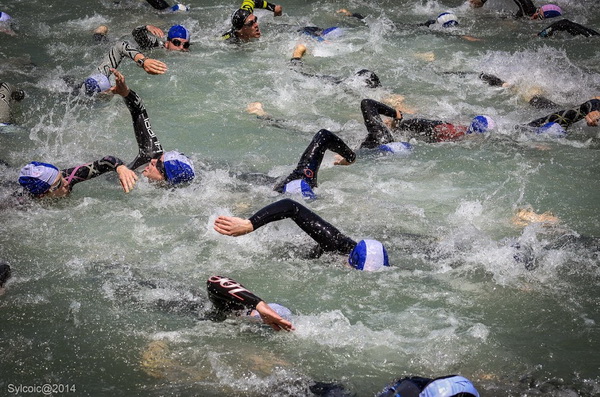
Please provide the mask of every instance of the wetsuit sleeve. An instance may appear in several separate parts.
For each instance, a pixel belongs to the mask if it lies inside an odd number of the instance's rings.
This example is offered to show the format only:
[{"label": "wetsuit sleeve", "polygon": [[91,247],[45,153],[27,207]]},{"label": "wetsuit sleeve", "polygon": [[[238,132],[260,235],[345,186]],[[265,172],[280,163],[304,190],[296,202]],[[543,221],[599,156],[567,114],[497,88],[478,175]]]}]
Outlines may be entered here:
[{"label": "wetsuit sleeve", "polygon": [[134,39],[138,45],[140,49],[149,49],[161,46],[161,41],[155,36],[148,31],[145,25],[141,26],[137,26],[132,32]]},{"label": "wetsuit sleeve", "polygon": [[586,36],[584,37],[599,36],[600,33],[592,29],[586,27],[577,23],[571,21],[567,19],[565,19],[555,22],[537,34],[541,37],[549,37],[553,36],[555,32],[565,31],[574,36],[579,35]]},{"label": "wetsuit sleeve", "polygon": [[12,95],[14,91],[14,87],[10,84],[3,81],[0,85],[0,123],[11,123],[11,109]]},{"label": "wetsuit sleeve", "polygon": [[326,251],[331,251],[343,254],[349,254],[356,245],[356,242],[343,234],[339,230],[329,223],[307,208],[291,199],[283,199],[267,206],[263,208],[249,218],[255,230],[269,223],[287,218],[291,219],[306,233],[319,244],[320,248]]},{"label": "wetsuit sleeve", "polygon": [[131,89],[128,96],[124,97],[124,101],[131,114],[135,136],[138,146],[138,155],[127,167],[133,170],[149,162],[151,159],[159,157],[164,152],[161,144],[152,129],[148,115],[144,105],[140,97]]},{"label": "wetsuit sleeve", "polygon": [[576,122],[584,118],[589,113],[593,111],[600,111],[600,99],[592,99],[587,101],[579,106],[569,109],[556,112],[544,117],[535,120],[529,123],[528,126],[533,127],[539,127],[549,122],[553,122],[557,123],[566,129],[567,128]]},{"label": "wetsuit sleeve", "polygon": [[170,5],[166,2],[163,0],[147,0],[148,3],[154,8],[160,10],[164,10],[170,7]]},{"label": "wetsuit sleeve", "polygon": [[380,116],[382,114],[389,117],[396,118],[396,110],[393,108],[377,101],[370,99],[363,99],[361,102],[361,110],[365,125],[368,131],[368,135],[359,147],[364,148],[375,148],[382,144],[390,143],[394,140],[391,132],[387,126],[383,122]]},{"label": "wetsuit sleeve", "polygon": [[532,1],[533,0],[514,0],[515,3],[519,8],[518,12],[515,15],[516,18],[520,18],[526,16],[530,17],[534,15],[536,11],[536,8]]},{"label": "wetsuit sleeve", "polygon": [[235,280],[226,277],[218,276],[210,276],[207,281],[207,291],[210,300],[218,311],[226,312],[255,309],[258,304],[263,300],[251,292]]},{"label": "wetsuit sleeve", "polygon": [[325,153],[328,149],[342,156],[347,161],[351,163],[355,161],[356,155],[354,151],[348,147],[344,141],[336,135],[328,130],[323,129],[317,132],[301,156],[297,166],[291,174],[275,186],[274,190],[282,193],[285,185],[289,182],[299,179],[303,179],[313,188],[317,186],[317,175]]},{"label": "wetsuit sleeve", "polygon": [[430,143],[440,142],[438,130],[442,130],[440,135],[448,135],[446,132],[452,128],[443,128],[446,127],[451,127],[453,126],[442,121],[417,118],[407,120],[403,119],[394,126],[395,131],[405,132],[409,133],[410,137]]},{"label": "wetsuit sleeve", "polygon": [[490,74],[482,73],[479,76],[480,79],[485,82],[491,86],[501,86],[506,82],[496,76]]},{"label": "wetsuit sleeve", "polygon": [[276,11],[275,10],[276,4],[270,3],[264,0],[244,0],[241,5],[240,8],[248,11],[252,13],[256,7],[257,8],[266,9],[272,12]]},{"label": "wetsuit sleeve", "polygon": [[137,54],[142,54],[139,50],[126,41],[122,41],[116,43],[110,50],[106,55],[100,64],[97,68],[98,72],[103,74],[108,77],[111,75],[110,68],[117,69],[120,64],[125,57],[127,57],[133,60]]},{"label": "wetsuit sleeve", "polygon": [[418,26],[423,26],[430,27],[428,26],[432,25],[436,23],[436,20],[429,20],[423,23],[418,24]]},{"label": "wetsuit sleeve", "polygon": [[116,157],[110,156],[105,156],[104,158],[90,163],[67,169],[61,170],[62,175],[67,181],[71,189],[76,184],[91,179],[108,172],[115,171],[117,167],[124,164],[122,160]]}]

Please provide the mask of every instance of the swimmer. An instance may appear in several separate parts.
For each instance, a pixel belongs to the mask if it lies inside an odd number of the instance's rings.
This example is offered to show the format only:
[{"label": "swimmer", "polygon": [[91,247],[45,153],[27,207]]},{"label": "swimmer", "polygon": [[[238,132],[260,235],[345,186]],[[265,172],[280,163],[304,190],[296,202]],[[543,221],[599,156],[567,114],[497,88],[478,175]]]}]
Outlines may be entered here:
[{"label": "swimmer", "polygon": [[3,261],[0,261],[0,295],[3,295],[5,291],[5,284],[7,281],[11,276],[11,268],[9,264]]},{"label": "swimmer", "polygon": [[566,135],[566,130],[573,124],[583,119],[585,119],[587,125],[591,127],[597,127],[600,120],[600,97],[595,97],[578,106],[568,109],[558,111],[546,116],[533,120],[526,126],[536,128],[536,133],[552,133],[558,135]]},{"label": "swimmer", "polygon": [[277,5],[270,3],[265,0],[244,0],[240,8],[231,15],[231,28],[220,37],[225,41],[232,43],[248,42],[249,41],[260,38],[261,34],[260,28],[258,22],[258,17],[253,13],[255,8],[259,8],[266,9],[273,12],[275,16],[280,16],[282,13],[282,9],[281,5]]},{"label": "swimmer", "polygon": [[[349,148],[345,142],[332,132],[325,129],[320,129],[315,135],[301,156],[296,168],[285,178],[278,180],[269,176],[260,174],[241,174],[236,176],[240,179],[276,183],[273,189],[280,193],[297,193],[306,198],[315,199],[316,196],[313,190],[318,186],[317,179],[319,169],[326,151],[329,150],[335,152],[340,158],[333,165],[350,165],[356,160],[356,154]],[[266,115],[260,103],[251,103],[249,107],[248,111],[255,114]]]},{"label": "swimmer", "polygon": [[567,19],[563,19],[553,23],[537,34],[540,37],[552,37],[555,33],[564,31],[574,36],[580,35],[586,37],[596,36],[600,36],[600,33],[592,29],[586,27],[577,23],[571,21]]},{"label": "swimmer", "polygon": [[287,308],[278,304],[268,304],[263,300],[248,290],[242,285],[236,281],[227,277],[217,276],[210,276],[207,281],[207,290],[209,298],[214,307],[210,317],[215,320],[224,320],[227,315],[234,314],[238,316],[248,316],[252,318],[260,319],[263,323],[270,326],[273,330],[278,331],[284,330],[289,332],[295,329],[290,321],[291,313]]},{"label": "swimmer", "polygon": [[106,25],[101,25],[94,29],[93,34],[93,40],[98,43],[104,43],[108,42],[108,38],[107,36],[109,29]]},{"label": "swimmer", "polygon": [[358,13],[351,12],[346,9],[340,9],[336,11],[336,12],[345,16],[350,17],[356,18],[360,20],[364,19],[365,17],[362,15]]},{"label": "swimmer", "polygon": [[325,252],[332,252],[348,256],[348,264],[356,270],[373,271],[389,266],[387,251],[381,242],[374,240],[362,240],[357,243],[343,234],[335,227],[304,206],[290,199],[283,199],[267,206],[258,211],[248,219],[228,216],[218,216],[214,222],[214,230],[221,234],[235,237],[250,233],[269,223],[288,218],[292,219],[301,229],[317,242],[318,245],[311,255],[317,258]]},{"label": "swimmer", "polygon": [[148,115],[142,100],[137,94],[127,86],[124,76],[115,69],[110,70],[115,76],[116,85],[111,88],[111,92],[122,96],[131,114],[139,151],[137,156],[128,166],[133,170],[147,164],[142,174],[152,181],[172,186],[178,185],[189,182],[194,179],[195,173],[192,161],[182,153],[175,151],[164,152],[161,144],[152,129]]},{"label": "swimmer", "polygon": [[[485,133],[495,128],[495,122],[488,116],[481,115],[474,117],[469,126],[452,124],[441,121],[418,118],[405,120],[400,111],[384,104],[371,99],[364,99],[361,103],[361,109],[368,132],[367,139],[361,144],[361,148],[372,148],[394,141],[393,132],[407,134],[406,138],[412,138],[430,143],[453,141],[469,135],[473,136]],[[387,124],[381,119],[380,115],[388,116]]]},{"label": "swimmer", "polygon": [[15,102],[19,102],[24,99],[25,95],[24,91],[15,87],[7,82],[0,82],[0,127],[10,125],[14,122],[12,114],[12,107]]},{"label": "swimmer", "polygon": [[538,223],[545,227],[553,227],[557,225],[560,221],[560,219],[550,212],[545,212],[541,214],[534,212],[532,208],[522,208],[517,210],[511,221],[516,226],[524,227],[534,223]]},{"label": "swimmer", "polygon": [[397,380],[393,385],[388,387],[376,397],[479,397],[479,393],[471,382],[467,379],[458,375],[450,375],[433,379],[420,377],[408,377]]},{"label": "swimmer", "polygon": [[154,8],[162,11],[177,12],[185,12],[189,11],[189,7],[182,4],[176,4],[172,6],[167,3],[166,1],[162,0],[147,0],[148,3]]},{"label": "swimmer", "polygon": [[151,25],[143,25],[135,28],[132,32],[134,38],[140,49],[146,50],[160,47],[170,51],[179,51],[188,52],[190,47],[190,33],[183,25],[173,25],[169,30],[166,37],[166,41],[161,40],[165,37],[164,32],[158,27]]},{"label": "swimmer", "polygon": [[12,36],[16,36],[16,34],[13,30],[11,26],[12,22],[12,17],[8,14],[4,12],[0,12],[0,33],[4,33]]},{"label": "swimmer", "polygon": [[373,72],[366,69],[362,69],[355,73],[355,75],[346,79],[339,78],[334,76],[312,74],[299,70],[304,66],[303,58],[306,53],[307,49],[304,44],[299,44],[295,46],[290,63],[296,71],[305,76],[309,77],[313,77],[328,81],[334,84],[339,84],[345,81],[350,81],[355,79],[363,82],[366,87],[371,88],[377,88],[381,86],[380,78]]},{"label": "swimmer", "polygon": [[138,178],[136,174],[125,165],[122,160],[112,156],[106,156],[96,161],[71,168],[60,170],[55,166],[51,164],[39,162],[31,162],[21,169],[18,181],[27,193],[32,197],[37,199],[46,198],[60,198],[68,196],[71,192],[74,186],[78,183],[89,180],[110,171],[116,171],[121,185],[126,194],[132,190]]}]

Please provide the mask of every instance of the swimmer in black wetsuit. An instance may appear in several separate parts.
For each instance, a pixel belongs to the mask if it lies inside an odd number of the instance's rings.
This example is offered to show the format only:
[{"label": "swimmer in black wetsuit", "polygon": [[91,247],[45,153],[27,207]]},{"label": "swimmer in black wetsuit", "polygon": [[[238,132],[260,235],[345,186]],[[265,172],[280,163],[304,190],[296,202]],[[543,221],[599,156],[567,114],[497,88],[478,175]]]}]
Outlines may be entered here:
[{"label": "swimmer in black wetsuit", "polygon": [[[214,307],[213,312],[209,314],[209,318],[216,321],[223,320],[230,314],[253,316],[259,315],[263,322],[276,331],[284,330],[293,332],[294,328],[291,322],[281,316],[286,311],[280,305],[268,304],[263,300],[248,290],[242,285],[236,281],[227,277],[217,276],[210,276],[207,281],[207,290],[209,298]],[[276,312],[280,309],[280,313]]]},{"label": "swimmer in black wetsuit", "polygon": [[[392,132],[408,134],[407,138],[413,138],[430,143],[458,140],[466,135],[483,133],[493,128],[496,124],[487,116],[476,116],[470,126],[450,124],[443,121],[416,118],[407,120],[403,119],[402,113],[398,110],[372,99],[364,99],[361,103],[361,109],[368,132],[365,141],[361,144],[361,148],[373,148],[395,141]],[[391,121],[388,125],[381,119],[380,114],[389,117]]]},{"label": "swimmer in black wetsuit", "polygon": [[356,72],[354,76],[347,79],[343,79],[335,76],[313,74],[307,73],[301,70],[304,64],[302,59],[306,52],[306,46],[303,44],[298,44],[294,49],[292,57],[290,61],[291,66],[293,66],[294,70],[305,76],[319,78],[330,82],[334,84],[338,84],[353,79],[357,79],[363,82],[368,88],[376,88],[381,86],[380,78],[373,72],[366,69],[362,69]]},{"label": "swimmer in black wetsuit", "polygon": [[116,85],[111,88],[112,92],[122,96],[132,116],[134,131],[138,146],[138,154],[129,166],[133,171],[146,163],[147,164],[142,174],[152,181],[165,182],[170,186],[178,185],[182,183],[189,182],[195,178],[195,173],[192,161],[182,153],[175,151],[164,152],[156,134],[153,132],[147,112],[140,97],[126,85],[124,76],[114,68],[111,71],[115,76]]},{"label": "swimmer in black wetsuit", "polygon": [[136,27],[132,32],[132,35],[141,50],[147,50],[157,48],[164,48],[170,51],[181,51],[188,52],[190,47],[190,39],[191,37],[189,32],[183,25],[172,25],[166,36],[166,41],[162,41],[166,34],[159,28],[152,25],[144,25]]},{"label": "swimmer in black wetsuit", "polygon": [[319,244],[312,253],[317,258],[325,252],[331,252],[348,255],[348,264],[358,270],[373,271],[389,265],[387,253],[383,245],[375,240],[362,240],[358,243],[345,235],[332,225],[304,206],[290,199],[284,199],[267,206],[258,211],[248,219],[243,219],[238,217],[222,216],[217,217],[214,223],[214,228],[218,233],[235,237],[250,233],[269,223],[288,218],[292,219],[299,227]]},{"label": "swimmer in black wetsuit", "polygon": [[251,40],[260,38],[261,34],[258,22],[258,18],[253,13],[255,8],[266,9],[273,12],[275,16],[280,16],[282,13],[282,6],[270,3],[265,0],[244,0],[239,9],[234,12],[231,17],[231,28],[220,37],[230,43],[235,43],[246,42]]},{"label": "swimmer in black wetsuit", "polygon": [[19,102],[24,99],[25,95],[23,90],[15,87],[7,82],[0,82],[0,126],[5,126],[9,125],[13,123],[12,110],[12,106],[15,102]]},{"label": "swimmer in black wetsuit", "polygon": [[580,35],[587,37],[596,36],[600,36],[600,33],[592,29],[586,27],[577,23],[571,21],[567,19],[564,19],[559,21],[555,22],[547,27],[545,29],[538,33],[538,36],[543,37],[551,37],[557,32],[565,31],[573,36]]},{"label": "swimmer in black wetsuit", "polygon": [[0,261],[0,295],[2,295],[3,294],[5,290],[4,286],[6,282],[11,276],[11,268],[9,264],[3,261]]},{"label": "swimmer in black wetsuit", "polygon": [[530,127],[541,127],[551,123],[557,124],[564,129],[568,128],[573,124],[583,119],[585,119],[588,126],[597,126],[600,119],[600,97],[596,97],[578,106],[568,109],[559,111],[532,121],[526,125]]},{"label": "swimmer in black wetsuit", "polygon": [[165,11],[170,11],[174,12],[181,11],[189,11],[189,8],[187,6],[180,4],[176,4],[172,6],[169,5],[166,1],[162,0],[147,0],[148,3],[154,8],[158,10]]}]

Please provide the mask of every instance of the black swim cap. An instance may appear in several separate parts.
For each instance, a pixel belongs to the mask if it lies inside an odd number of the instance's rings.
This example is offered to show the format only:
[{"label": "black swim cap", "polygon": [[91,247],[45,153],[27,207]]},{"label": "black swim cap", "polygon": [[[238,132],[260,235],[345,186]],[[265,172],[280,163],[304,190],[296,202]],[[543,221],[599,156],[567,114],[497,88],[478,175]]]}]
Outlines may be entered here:
[{"label": "black swim cap", "polygon": [[366,69],[362,69],[355,74],[358,76],[360,76],[364,78],[366,85],[370,88],[376,88],[381,86],[381,83],[378,77],[375,73],[371,71]]},{"label": "black swim cap", "polygon": [[24,91],[22,89],[18,89],[14,91],[13,91],[11,95],[12,99],[16,101],[21,101],[23,98],[24,100],[25,95]]},{"label": "black swim cap", "polygon": [[244,25],[244,23],[246,19],[251,13],[250,11],[243,9],[238,9],[232,14],[231,18],[231,22],[235,30],[241,30]]}]

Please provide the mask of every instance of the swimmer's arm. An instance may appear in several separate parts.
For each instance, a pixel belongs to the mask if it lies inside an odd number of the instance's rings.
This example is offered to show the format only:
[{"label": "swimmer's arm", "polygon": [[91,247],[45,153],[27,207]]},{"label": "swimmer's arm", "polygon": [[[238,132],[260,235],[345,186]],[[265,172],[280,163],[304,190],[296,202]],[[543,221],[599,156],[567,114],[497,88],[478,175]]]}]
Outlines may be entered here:
[{"label": "swimmer's arm", "polygon": [[162,0],[147,0],[148,3],[154,8],[160,10],[164,10],[170,7],[170,6],[166,1]]},{"label": "swimmer's arm", "polygon": [[117,167],[116,171],[118,175],[120,183],[125,193],[127,193],[132,190],[136,183],[138,178],[134,171],[130,170],[126,165],[122,164]]},{"label": "swimmer's arm", "polygon": [[256,307],[257,312],[260,314],[261,318],[265,324],[269,325],[273,330],[278,331],[284,330],[289,332],[295,330],[292,323],[282,318],[265,302],[261,301]]},{"label": "swimmer's arm", "polygon": [[354,13],[349,11],[346,9],[341,9],[336,12],[345,15],[343,16],[358,18],[356,19],[361,19],[361,20],[365,18],[364,16],[358,13]]},{"label": "swimmer's arm", "polygon": [[253,12],[255,7],[256,8],[266,9],[273,12],[274,16],[278,16],[282,15],[282,6],[267,2],[266,0],[244,0],[239,8]]},{"label": "swimmer's arm", "polygon": [[160,46],[159,38],[152,34],[148,28],[148,27],[153,25],[143,25],[137,27],[132,31],[132,35],[134,39],[138,45],[141,49],[148,49]]},{"label": "swimmer's arm", "polygon": [[491,86],[497,86],[506,87],[510,86],[510,84],[502,80],[496,76],[495,75],[487,74],[482,72],[479,76],[480,79],[485,82]]}]

